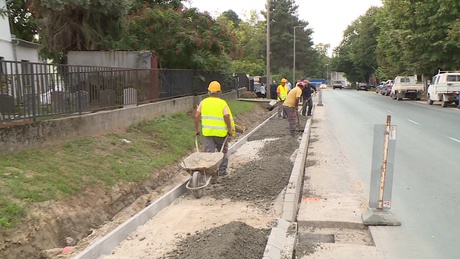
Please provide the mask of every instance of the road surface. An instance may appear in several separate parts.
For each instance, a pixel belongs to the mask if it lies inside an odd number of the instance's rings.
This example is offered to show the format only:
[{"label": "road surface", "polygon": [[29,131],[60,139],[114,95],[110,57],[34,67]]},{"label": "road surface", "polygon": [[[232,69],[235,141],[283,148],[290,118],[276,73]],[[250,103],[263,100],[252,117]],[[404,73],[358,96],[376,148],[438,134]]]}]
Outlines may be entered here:
[{"label": "road surface", "polygon": [[351,90],[330,90],[323,91],[323,103],[327,108],[332,119],[329,123],[335,128],[350,162],[356,170],[363,184],[366,194],[368,194],[372,159],[373,128],[375,124],[385,124],[387,115],[391,115],[391,124],[397,126],[397,130],[392,201],[391,211],[402,224],[400,227],[375,227],[373,239],[379,249],[386,251],[390,258],[459,258],[460,228],[458,221],[460,210],[460,110],[453,107],[443,108],[439,105],[429,105],[421,101],[398,101],[374,93]]}]

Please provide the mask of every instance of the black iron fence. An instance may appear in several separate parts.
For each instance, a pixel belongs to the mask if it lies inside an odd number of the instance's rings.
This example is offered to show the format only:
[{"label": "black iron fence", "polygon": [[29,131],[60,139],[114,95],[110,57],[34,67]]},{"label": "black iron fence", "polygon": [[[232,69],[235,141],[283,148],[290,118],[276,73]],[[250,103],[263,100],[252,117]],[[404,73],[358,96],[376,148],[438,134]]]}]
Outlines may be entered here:
[{"label": "black iron fence", "polygon": [[211,80],[217,80],[221,83],[223,92],[230,91],[237,88],[238,78],[231,74],[215,73],[198,70],[148,69],[115,68],[107,67],[81,66],[9,61],[0,60],[0,121],[33,120],[42,117],[60,116],[67,114],[79,114],[95,111],[133,106],[145,103],[185,96],[203,94],[207,92],[207,86]]}]

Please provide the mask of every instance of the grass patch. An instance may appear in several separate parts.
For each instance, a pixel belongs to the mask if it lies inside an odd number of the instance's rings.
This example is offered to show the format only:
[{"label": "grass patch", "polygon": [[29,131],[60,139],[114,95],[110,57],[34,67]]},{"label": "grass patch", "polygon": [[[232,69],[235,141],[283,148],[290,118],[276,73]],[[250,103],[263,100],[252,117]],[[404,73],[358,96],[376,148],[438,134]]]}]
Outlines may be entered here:
[{"label": "grass patch", "polygon": [[[173,115],[163,116],[151,121],[147,121],[130,126],[125,132],[117,132],[91,137],[86,137],[66,142],[59,145],[39,149],[25,150],[16,154],[0,155],[0,228],[12,228],[24,217],[30,204],[52,200],[59,200],[80,194],[87,188],[108,188],[124,182],[141,182],[149,176],[153,170],[176,163],[194,149],[194,125],[193,116],[185,113],[178,113]],[[258,104],[234,101],[228,101],[229,105],[234,116],[245,112],[249,112]],[[127,144],[125,140],[132,142]]]},{"label": "grass patch", "polygon": [[231,100],[227,102],[231,110],[233,116],[237,116],[242,113],[244,113],[250,111],[260,104],[259,104],[252,102],[248,102],[233,100]]}]

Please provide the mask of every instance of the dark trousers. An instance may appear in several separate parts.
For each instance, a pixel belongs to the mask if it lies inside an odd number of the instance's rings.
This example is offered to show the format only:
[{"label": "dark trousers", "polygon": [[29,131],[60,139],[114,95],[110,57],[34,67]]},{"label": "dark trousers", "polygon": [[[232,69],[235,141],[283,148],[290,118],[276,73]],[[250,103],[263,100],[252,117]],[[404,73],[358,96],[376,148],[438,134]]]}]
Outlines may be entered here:
[{"label": "dark trousers", "polygon": [[284,112],[287,114],[289,126],[290,134],[293,135],[294,135],[296,130],[296,126],[297,120],[296,122],[297,115],[297,111],[295,108],[286,106],[283,105]]},{"label": "dark trousers", "polygon": [[[303,105],[301,110],[301,114],[304,116],[309,115],[311,115],[312,108],[313,106],[313,102],[312,97],[308,97],[306,101],[304,98],[303,102]],[[306,113],[307,109],[307,105],[308,107],[308,113]]]}]

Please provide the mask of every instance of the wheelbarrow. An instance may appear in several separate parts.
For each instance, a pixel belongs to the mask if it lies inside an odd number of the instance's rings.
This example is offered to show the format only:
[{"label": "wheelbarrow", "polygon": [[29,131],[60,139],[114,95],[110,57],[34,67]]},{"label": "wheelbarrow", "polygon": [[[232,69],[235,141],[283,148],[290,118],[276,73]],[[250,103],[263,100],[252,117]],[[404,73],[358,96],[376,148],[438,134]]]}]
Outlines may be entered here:
[{"label": "wheelbarrow", "polygon": [[196,152],[192,154],[186,158],[181,162],[181,167],[185,170],[190,174],[190,178],[187,183],[186,186],[187,189],[191,190],[195,198],[201,198],[203,194],[203,189],[209,185],[211,181],[212,177],[217,177],[218,167],[222,161],[224,156],[223,149],[228,138],[226,138],[220,152],[199,152],[197,137],[195,139]]}]

